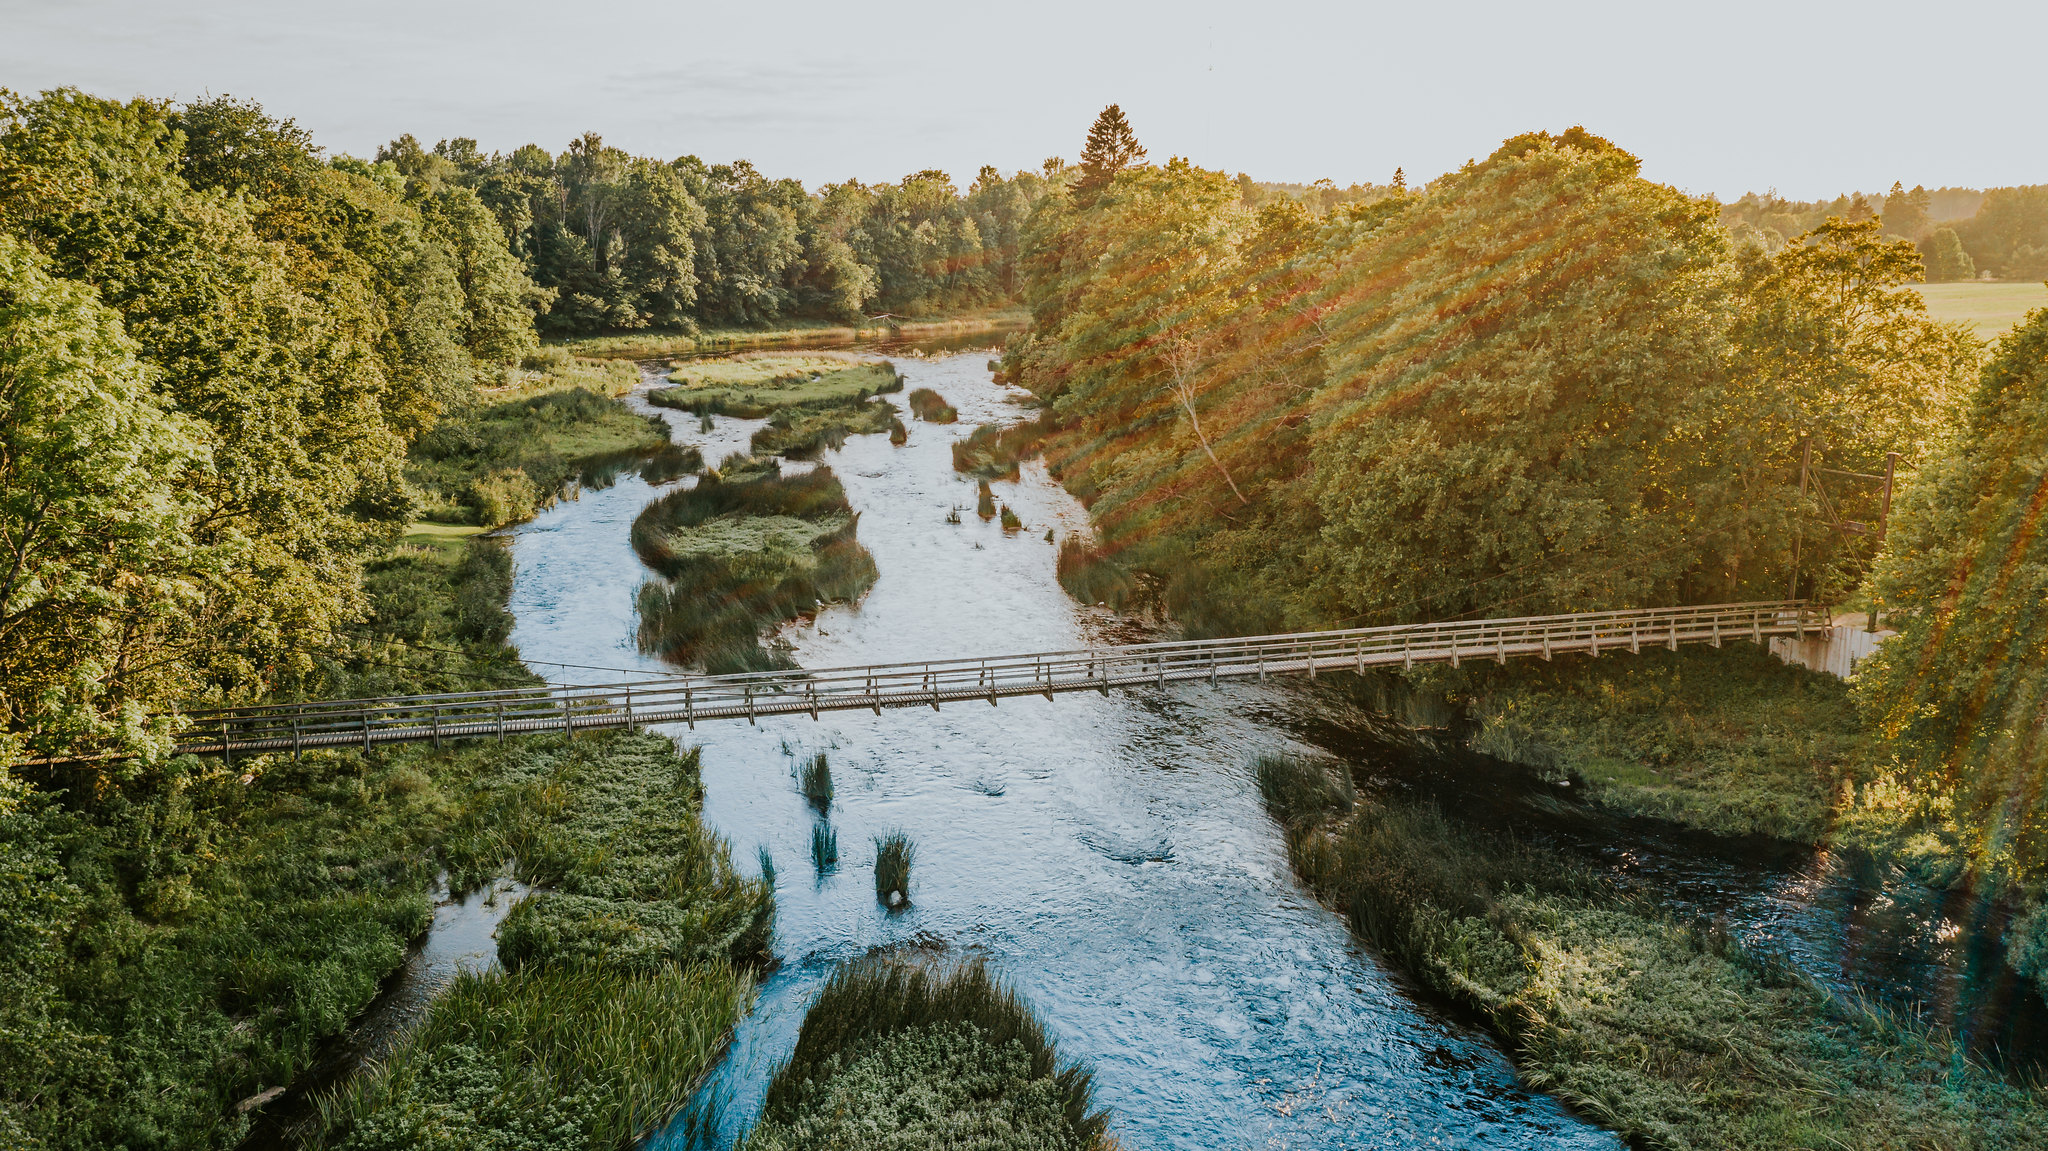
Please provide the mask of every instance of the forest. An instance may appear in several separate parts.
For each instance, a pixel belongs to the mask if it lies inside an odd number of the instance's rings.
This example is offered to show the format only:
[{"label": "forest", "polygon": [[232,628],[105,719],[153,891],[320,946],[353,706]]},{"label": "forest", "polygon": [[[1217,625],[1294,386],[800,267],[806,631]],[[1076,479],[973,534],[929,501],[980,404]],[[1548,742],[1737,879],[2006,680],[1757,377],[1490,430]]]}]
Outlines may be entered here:
[{"label": "forest", "polygon": [[[1848,689],[1817,687],[1767,662],[1421,671],[1394,692],[1443,697],[1473,719],[1482,749],[1573,771],[1567,717],[1589,713],[1628,749],[1670,742],[1644,714],[1711,713],[1696,759],[1743,763],[1751,809],[1686,806],[1730,786],[1710,769],[1648,813],[1716,831],[1823,839],[1930,884],[1980,886],[2020,901],[2007,962],[2048,988],[2048,620],[2041,461],[2048,448],[2048,309],[1991,345],[1926,311],[1916,281],[2048,276],[2048,186],[1721,204],[1643,178],[1637,156],[1584,128],[1529,133],[1428,182],[1281,184],[1148,156],[1113,105],[1074,162],[1006,175],[985,166],[963,193],[943,171],[808,189],[745,164],[632,156],[587,133],[560,153],[401,137],[369,159],[326,155],[306,131],[243,100],[107,100],[69,89],[0,99],[0,800],[0,1143],[47,1147],[232,1147],[266,1087],[291,1081],[367,1001],[431,918],[435,882],[471,889],[499,873],[550,888],[510,922],[508,970],[461,982],[413,1045],[322,1113],[328,1145],[615,1145],[681,1106],[770,961],[775,875],[747,878],[701,815],[700,759],[646,735],[236,762],[172,755],[183,711],[210,705],[535,682],[509,644],[511,559],[485,532],[529,517],[605,457],[665,448],[668,431],[610,402],[638,373],[576,358],[545,339],[1028,306],[1033,324],[1004,348],[998,378],[1029,391],[1033,418],[952,445],[961,472],[1000,479],[1035,454],[1090,513],[1057,553],[1060,579],[1085,602],[1157,607],[1193,636],[1795,596],[1872,613],[1897,631]],[[1257,779],[1303,881],[1389,954],[1562,1052],[1570,1035],[1500,956],[1568,920],[1590,939],[1614,916],[1701,975],[1702,1003],[1764,977],[1734,947],[1642,909],[1551,859],[1526,867],[1425,817],[1355,804],[1349,788],[1277,759]],[[655,503],[634,543],[703,593],[642,599],[664,643],[759,667],[761,627],[875,582],[833,474],[726,490],[710,483]],[[677,531],[746,503],[805,498],[804,547],[837,547],[837,567],[708,619],[732,572],[665,554]],[[1101,1145],[1103,1122],[1024,1008],[976,967],[926,998],[978,997],[1025,1054],[969,1050],[1027,1086],[1049,1146]],[[1929,1140],[2015,1110],[2018,1090],[1970,1070],[1942,1095],[1943,1049],[1915,1031],[1886,1091],[1927,1103]],[[1467,971],[1442,958],[1428,916],[1373,912],[1360,873],[1440,901],[1486,953]],[[1782,989],[1747,1033],[1879,1044],[1804,991]],[[1719,1130],[1692,1096],[1657,1112],[1672,1075],[1611,1109],[1628,1132]],[[1760,784],[1757,717],[1792,714],[1826,747]],[[952,1033],[898,1037],[890,1060],[952,1060]],[[1839,1051],[1799,1055],[1812,1082],[1850,1082]],[[765,1139],[809,1122],[784,1084]],[[855,972],[832,985],[851,1000],[898,975]],[[557,1053],[530,1066],[486,1057],[525,1044]],[[621,1070],[659,1049],[645,1092]],[[1890,523],[1873,476],[1897,468]],[[1503,911],[1516,874],[1541,880]],[[802,438],[788,417],[762,449]]]}]

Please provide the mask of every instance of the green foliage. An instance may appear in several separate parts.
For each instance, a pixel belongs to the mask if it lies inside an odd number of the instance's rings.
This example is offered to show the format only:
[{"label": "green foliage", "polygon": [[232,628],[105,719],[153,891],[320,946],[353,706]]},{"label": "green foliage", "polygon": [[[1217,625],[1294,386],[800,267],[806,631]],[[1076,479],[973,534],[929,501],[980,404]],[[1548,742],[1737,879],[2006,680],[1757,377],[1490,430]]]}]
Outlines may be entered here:
[{"label": "green foliage", "polygon": [[1020,530],[1023,525],[1021,520],[1007,504],[1002,504],[999,510],[1001,526],[1005,532],[1014,532]]},{"label": "green foliage", "polygon": [[763,648],[759,639],[766,628],[816,609],[820,603],[858,599],[878,576],[873,559],[856,538],[857,522],[839,482],[827,467],[798,476],[735,480],[741,469],[728,459],[717,478],[707,474],[695,487],[671,492],[649,505],[635,521],[631,541],[643,561],[666,579],[645,583],[639,593],[641,647],[678,663],[699,662],[710,671],[759,670],[788,664],[786,656]]},{"label": "green foliage", "polygon": [[1815,526],[1824,516],[1874,520],[1874,492],[1798,493],[1797,452],[1809,436],[1826,468],[1880,472],[1886,451],[1921,459],[1951,420],[1975,350],[1966,334],[1929,320],[1913,293],[1895,290],[1919,271],[1910,244],[1884,242],[1873,224],[1831,223],[1775,255],[1731,246],[1712,205],[1640,178],[1636,157],[1582,130],[1524,135],[1423,190],[1339,204],[1320,218],[1290,199],[1250,209],[1235,182],[1179,161],[1121,172],[1093,199],[1053,194],[1033,213],[1024,263],[1037,330],[1010,343],[1003,369],[1050,405],[1049,467],[1091,507],[1104,552],[1159,579],[1165,604],[1195,635],[1448,616],[1517,606],[1509,614],[1784,593],[1794,538],[1802,536],[1802,587],[1827,596],[1853,586],[1872,556],[1868,536],[1846,541]]},{"label": "green foliage", "polygon": [[202,430],[159,407],[150,393],[150,379],[117,315],[100,304],[91,288],[51,277],[33,250],[0,234],[0,550],[7,572],[0,580],[0,696],[5,712],[0,763],[32,750],[47,753],[81,741],[110,739],[133,750],[161,752],[168,743],[168,723],[151,715],[194,686],[188,673],[146,659],[167,632],[188,625],[200,597],[204,560],[194,554],[193,522],[199,509],[185,477],[210,464]]},{"label": "green foliage", "polygon": [[1346,770],[1329,764],[1286,753],[1264,753],[1255,758],[1252,764],[1255,780],[1264,804],[1283,823],[1293,825],[1305,822],[1319,822],[1333,815],[1349,814],[1355,802],[1355,789]]},{"label": "green foliage", "polygon": [[2048,873],[2048,804],[2041,800],[2048,764],[2041,737],[2043,699],[2048,697],[2048,543],[2039,532],[2043,494],[2040,461],[2048,448],[2048,310],[2040,310],[2000,342],[1984,372],[1965,425],[1945,452],[1921,472],[1900,496],[1890,550],[1875,574],[1878,600],[1899,636],[1882,646],[1862,670],[1857,690],[1914,786],[1946,801],[1955,819],[1977,845],[1970,863],[1982,871],[2037,885]]},{"label": "green foliage", "polygon": [[1020,461],[1036,456],[1040,449],[1040,440],[1047,428],[1036,421],[1011,426],[980,425],[966,438],[952,444],[953,465],[955,470],[986,480],[1018,477]]},{"label": "green foliage", "polygon": [[1941,228],[1932,232],[1921,246],[1926,269],[1926,277],[1929,282],[1949,282],[1977,279],[1975,263],[1962,245],[1955,231],[1950,228]]},{"label": "green foliage", "polygon": [[904,831],[895,831],[874,838],[876,858],[874,866],[874,881],[877,899],[893,907],[908,905],[911,870],[916,854],[915,845]]},{"label": "green foliage", "polygon": [[869,1146],[876,1133],[887,1132],[891,1147],[1102,1148],[1111,1145],[1105,1134],[1107,1113],[1092,1109],[1091,1075],[1081,1066],[1060,1067],[1056,1049],[1027,1005],[977,961],[934,969],[879,956],[841,965],[807,1012],[794,1052],[769,1085],[760,1120],[746,1148]]},{"label": "green foliage", "polygon": [[1288,839],[1296,869],[1321,897],[1347,910],[1353,929],[1440,993],[1481,1012],[1514,1046],[1517,1066],[1526,1078],[1641,1145],[1680,1148],[2020,1148],[2048,1139],[2048,1097],[1968,1063],[1951,1038],[1835,998],[1797,977],[1751,958],[1723,932],[1685,924],[1553,852],[1471,833],[1428,810],[1368,803],[1333,828],[1299,827]]},{"label": "green foliage", "polygon": [[1085,605],[1106,605],[1121,612],[1136,602],[1140,589],[1133,575],[1114,559],[1093,547],[1078,534],[1070,534],[1060,545],[1056,563],[1057,578],[1063,589],[1078,602]]}]

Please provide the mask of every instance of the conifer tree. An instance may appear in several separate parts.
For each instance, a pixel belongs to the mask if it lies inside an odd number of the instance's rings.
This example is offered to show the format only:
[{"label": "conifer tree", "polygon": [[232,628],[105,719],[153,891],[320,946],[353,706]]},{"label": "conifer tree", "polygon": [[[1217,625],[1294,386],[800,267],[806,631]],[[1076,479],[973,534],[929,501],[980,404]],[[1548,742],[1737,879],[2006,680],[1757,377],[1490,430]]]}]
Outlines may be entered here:
[{"label": "conifer tree", "polygon": [[1081,157],[1081,177],[1075,188],[1086,201],[1092,202],[1110,183],[1118,172],[1135,165],[1145,158],[1147,152],[1137,141],[1133,131],[1118,105],[1112,103],[1101,112],[1089,131]]}]

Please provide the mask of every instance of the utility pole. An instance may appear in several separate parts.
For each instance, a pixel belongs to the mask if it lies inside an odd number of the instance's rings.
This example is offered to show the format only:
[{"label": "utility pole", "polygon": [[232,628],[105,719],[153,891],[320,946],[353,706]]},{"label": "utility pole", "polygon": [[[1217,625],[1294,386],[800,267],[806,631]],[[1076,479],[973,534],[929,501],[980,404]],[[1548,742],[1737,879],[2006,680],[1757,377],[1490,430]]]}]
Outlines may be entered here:
[{"label": "utility pole", "polygon": [[[1788,600],[1797,598],[1802,532],[1801,527],[1795,518],[1791,572],[1787,595]],[[1807,493],[1811,451],[1811,437],[1802,437],[1802,450],[1799,481],[1800,508],[1802,515],[1804,502]]]},{"label": "utility pole", "polygon": [[[1876,550],[1873,559],[1882,554],[1887,536],[1889,515],[1891,509],[1896,465],[1900,456],[1899,452],[1888,452],[1887,456],[1880,516],[1876,533]],[[1868,613],[1866,630],[1873,633],[1878,630],[1879,614],[1873,585],[1873,596]]]}]

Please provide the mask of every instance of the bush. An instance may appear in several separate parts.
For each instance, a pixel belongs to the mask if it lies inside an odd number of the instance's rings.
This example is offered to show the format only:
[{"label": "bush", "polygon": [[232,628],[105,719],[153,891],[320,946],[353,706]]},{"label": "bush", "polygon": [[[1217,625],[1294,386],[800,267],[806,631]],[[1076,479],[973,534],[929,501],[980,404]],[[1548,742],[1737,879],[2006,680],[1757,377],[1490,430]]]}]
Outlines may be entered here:
[{"label": "bush", "polygon": [[1050,429],[1043,421],[1030,421],[1005,428],[990,424],[978,426],[966,439],[956,442],[952,448],[954,469],[985,479],[1017,478],[1020,461],[1038,455],[1042,440]]},{"label": "bush", "polygon": [[1057,578],[1063,589],[1078,602],[1087,605],[1105,604],[1115,610],[1123,610],[1138,598],[1139,585],[1128,569],[1102,552],[1092,547],[1076,534],[1070,534],[1061,542],[1056,563]]}]

